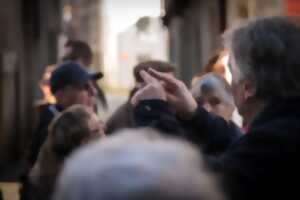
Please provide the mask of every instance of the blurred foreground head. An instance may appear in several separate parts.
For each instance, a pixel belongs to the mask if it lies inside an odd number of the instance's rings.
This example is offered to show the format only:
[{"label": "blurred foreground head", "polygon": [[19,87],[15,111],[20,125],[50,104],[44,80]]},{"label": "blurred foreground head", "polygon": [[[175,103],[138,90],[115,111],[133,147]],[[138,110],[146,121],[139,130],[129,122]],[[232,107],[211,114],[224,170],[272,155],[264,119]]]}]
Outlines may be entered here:
[{"label": "blurred foreground head", "polygon": [[60,172],[64,162],[75,150],[84,145],[99,138],[104,136],[104,132],[103,125],[99,121],[96,115],[92,110],[85,106],[81,105],[74,105],[65,110],[54,119],[49,128],[49,134],[39,153],[38,159],[31,171],[29,176],[31,185],[35,188],[34,192],[37,199],[50,199],[52,195],[54,186],[58,175]]},{"label": "blurred foreground head", "polygon": [[47,144],[53,153],[60,157],[64,157],[64,158],[77,148],[82,145],[88,142],[105,136],[103,124],[100,121],[95,113],[90,108],[83,105],[73,105],[64,111],[52,122],[49,129],[50,133],[47,139]]},{"label": "blurred foreground head", "polygon": [[215,180],[203,168],[200,156],[194,148],[185,142],[160,136],[159,134],[151,130],[146,129],[132,130],[127,129],[121,133],[89,146],[76,153],[67,163],[60,178],[54,200],[142,200],[152,199],[169,200],[220,200],[224,198],[216,187]]}]

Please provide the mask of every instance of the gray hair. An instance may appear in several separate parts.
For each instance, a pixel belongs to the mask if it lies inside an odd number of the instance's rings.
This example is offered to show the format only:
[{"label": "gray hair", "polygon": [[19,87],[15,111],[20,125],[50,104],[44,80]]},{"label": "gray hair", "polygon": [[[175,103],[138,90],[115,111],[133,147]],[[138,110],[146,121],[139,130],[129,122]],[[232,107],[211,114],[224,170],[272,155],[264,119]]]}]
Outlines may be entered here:
[{"label": "gray hair", "polygon": [[243,78],[247,78],[254,81],[256,88],[256,92],[255,96],[262,99],[279,98],[286,98],[295,96],[299,96],[300,92],[300,33],[299,18],[285,17],[269,17],[265,18],[259,19],[225,34],[225,44],[231,51],[232,55],[235,59]]},{"label": "gray hair", "polygon": [[223,197],[218,189],[214,178],[203,169],[201,158],[197,151],[191,145],[186,142],[160,136],[157,132],[147,129],[130,130],[128,129],[89,146],[76,153],[67,163],[60,178],[54,200],[125,200],[156,199],[165,200],[170,199],[181,200],[185,199],[192,200],[207,200],[211,199],[218,200],[222,200]]}]

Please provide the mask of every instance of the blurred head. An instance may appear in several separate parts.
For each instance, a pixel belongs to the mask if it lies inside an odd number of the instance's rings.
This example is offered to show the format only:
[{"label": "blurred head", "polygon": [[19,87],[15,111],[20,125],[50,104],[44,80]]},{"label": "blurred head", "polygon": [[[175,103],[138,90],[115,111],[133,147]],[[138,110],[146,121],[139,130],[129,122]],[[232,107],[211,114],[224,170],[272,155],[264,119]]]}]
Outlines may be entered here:
[{"label": "blurred head", "polygon": [[98,118],[94,112],[89,108],[85,106],[81,105],[74,105],[69,108],[63,112],[54,120],[50,126],[50,132],[48,140],[49,146],[56,155],[63,158],[67,157],[70,153],[80,146],[90,141],[104,136],[104,129],[103,124]]},{"label": "blurred head", "polygon": [[228,68],[228,50],[224,49],[220,50],[219,50],[211,57],[206,65],[200,73],[195,76],[196,77],[200,77],[208,73],[214,73],[224,78],[229,83],[231,83],[231,74],[229,69]]},{"label": "blurred head", "polygon": [[300,92],[300,61],[299,57],[300,47],[300,35],[299,18],[279,17],[267,17],[251,22],[245,26],[240,27],[225,35],[226,44],[230,50],[230,65],[233,77],[232,84],[235,102],[241,115],[247,110],[247,102],[256,99],[266,102],[271,100],[275,100],[289,98],[299,96]]},{"label": "blurred head", "polygon": [[95,96],[97,92],[92,81],[98,78],[97,73],[93,74],[88,73],[85,69],[76,63],[72,62],[66,62],[60,66],[55,69],[51,75],[50,80],[50,85],[51,91],[54,95],[56,97],[57,103],[65,107],[66,108],[75,104],[80,104],[85,105],[91,107],[95,104]]},{"label": "blurred head", "polygon": [[30,172],[29,177],[30,182],[35,190],[35,195],[40,199],[46,198],[47,200],[52,195],[57,177],[60,173],[62,167],[66,158],[67,158],[78,148],[89,142],[104,136],[103,125],[97,118],[97,117],[88,107],[80,105],[74,105],[64,111],[55,118],[49,127],[49,134],[39,153],[38,159]]},{"label": "blurred head", "polygon": [[91,65],[92,61],[92,51],[89,45],[85,42],[78,40],[69,40],[65,45],[64,54],[62,59],[64,60],[62,61],[72,61],[77,62],[80,64],[85,67],[89,67]]},{"label": "blurred head", "polygon": [[39,87],[41,90],[43,94],[43,99],[46,103],[50,103],[52,104],[56,103],[56,100],[52,93],[50,88],[50,84],[49,81],[52,73],[56,66],[50,65],[45,68],[45,71],[40,81],[39,82]]},{"label": "blurred head", "polygon": [[68,160],[63,171],[57,186],[54,199],[59,200],[108,200],[112,199],[117,200],[145,200],[149,199],[171,200],[181,200],[185,199],[194,200],[207,200],[211,199],[218,200],[224,199],[216,187],[214,178],[204,170],[198,152],[186,142],[168,138],[164,138],[152,130],[126,130],[109,138],[89,146],[76,153],[72,158]]},{"label": "blurred head", "polygon": [[229,121],[232,117],[233,112],[235,107],[231,90],[230,86],[225,79],[218,75],[213,73],[209,73],[203,76],[202,76],[195,80],[193,85],[191,89],[192,94],[197,101],[199,105],[203,106],[207,111],[213,113],[222,117],[226,120]]},{"label": "blurred head", "polygon": [[140,63],[134,67],[134,71],[133,72],[135,80],[137,87],[142,84],[143,84],[143,80],[141,76],[140,75],[140,71],[145,70],[143,71],[147,71],[150,68],[154,69],[157,71],[167,73],[174,74],[176,67],[171,64],[167,62],[162,61],[150,60],[152,61],[148,61]]}]

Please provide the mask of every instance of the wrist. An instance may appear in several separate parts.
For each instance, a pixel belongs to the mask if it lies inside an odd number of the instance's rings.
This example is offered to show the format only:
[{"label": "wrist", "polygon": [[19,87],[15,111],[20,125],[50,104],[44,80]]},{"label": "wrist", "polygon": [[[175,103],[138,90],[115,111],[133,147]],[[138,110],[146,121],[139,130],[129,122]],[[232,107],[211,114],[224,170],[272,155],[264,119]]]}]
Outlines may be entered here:
[{"label": "wrist", "polygon": [[178,117],[183,120],[187,120],[191,119],[194,115],[197,109],[198,105],[196,104],[191,104],[193,105],[189,105],[188,108],[189,109],[184,110],[186,111],[180,112],[179,113]]}]

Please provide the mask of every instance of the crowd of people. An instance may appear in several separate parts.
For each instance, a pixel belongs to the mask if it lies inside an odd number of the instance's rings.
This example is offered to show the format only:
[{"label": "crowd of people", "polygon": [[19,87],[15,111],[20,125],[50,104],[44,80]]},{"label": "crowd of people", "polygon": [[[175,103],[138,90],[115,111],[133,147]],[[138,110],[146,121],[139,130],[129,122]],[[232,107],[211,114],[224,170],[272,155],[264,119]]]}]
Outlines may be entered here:
[{"label": "crowd of people", "polygon": [[[176,77],[176,67],[168,62],[152,60],[140,63],[135,67],[133,73],[136,83],[127,100],[106,122],[99,121],[97,114],[99,101],[107,109],[107,104],[104,94],[96,83],[104,74],[88,70],[92,57],[87,45],[79,41],[71,41],[67,43],[64,59],[56,68],[52,69],[47,82],[56,102],[44,105],[39,111],[37,127],[27,154],[27,165],[22,178],[23,187],[21,192],[22,200],[52,199],[57,200],[135,200],[139,199],[209,200],[286,199],[299,197],[296,181],[299,180],[300,124],[300,44],[300,19],[293,17],[268,17],[255,20],[224,33],[224,49],[210,60],[208,64],[193,80],[190,89]],[[229,56],[229,68],[233,77],[229,82],[225,74],[227,69],[220,65],[220,60],[225,51]],[[233,121],[233,114],[236,107],[244,121],[241,127]]]}]

